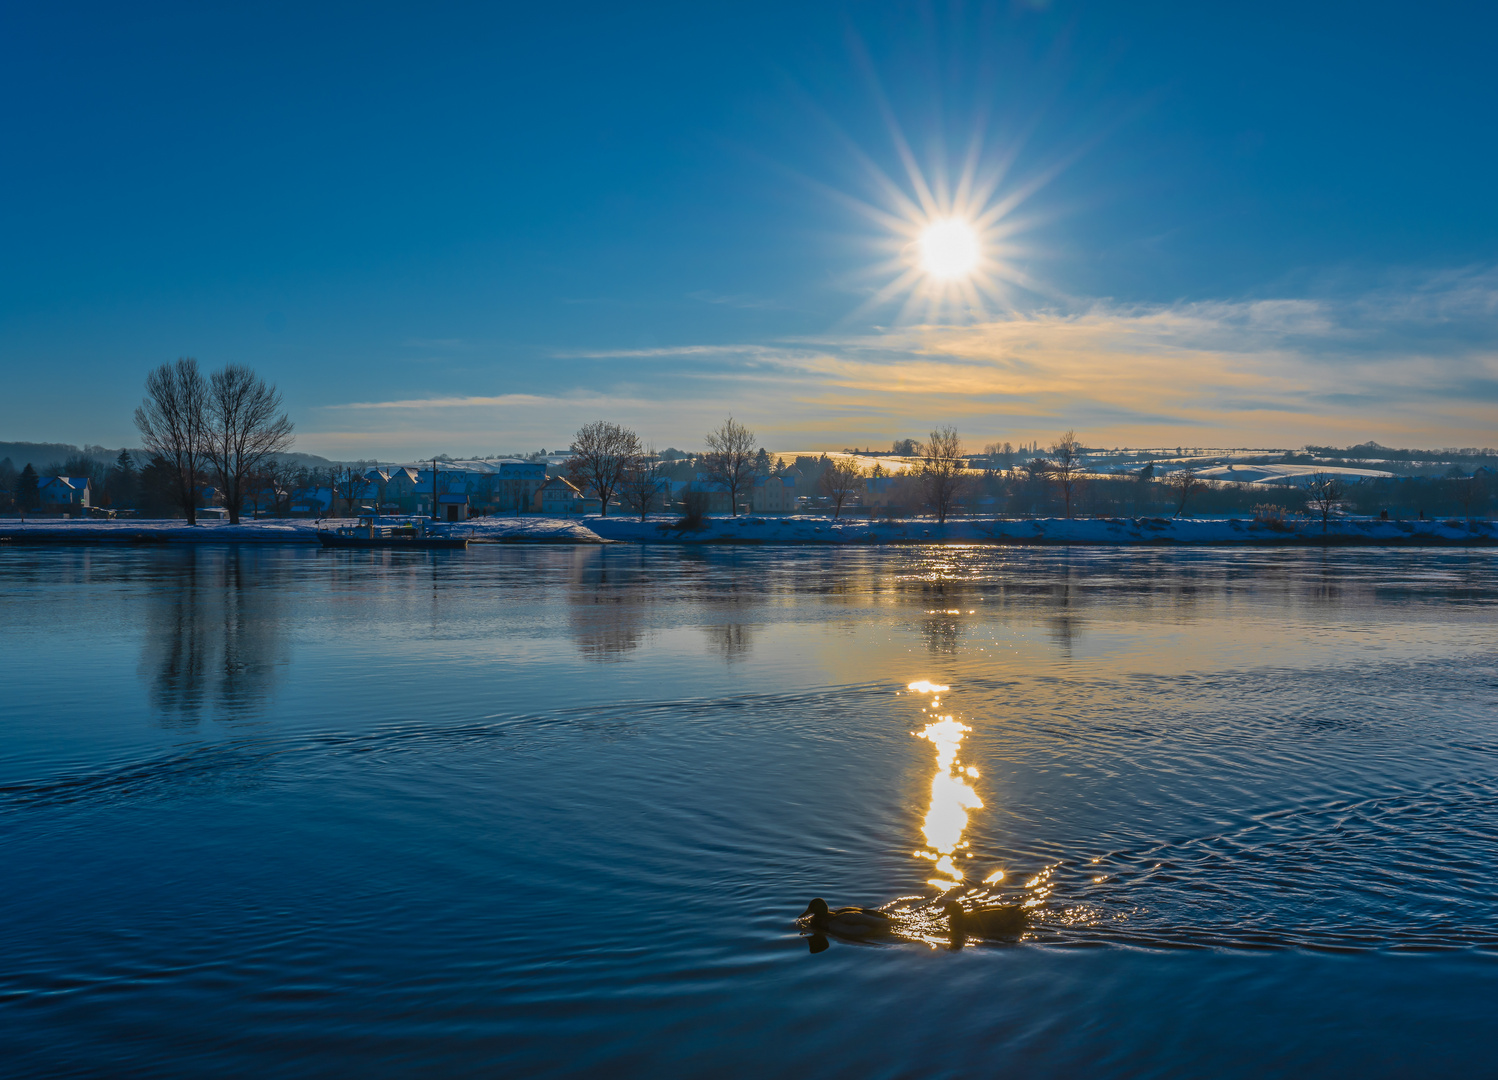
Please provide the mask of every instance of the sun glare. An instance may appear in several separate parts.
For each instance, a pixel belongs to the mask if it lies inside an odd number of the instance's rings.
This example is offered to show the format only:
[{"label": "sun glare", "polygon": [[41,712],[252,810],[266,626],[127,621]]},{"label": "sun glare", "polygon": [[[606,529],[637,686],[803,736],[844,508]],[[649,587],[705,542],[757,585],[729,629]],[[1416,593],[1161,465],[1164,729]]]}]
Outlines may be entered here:
[{"label": "sun glare", "polygon": [[[849,326],[877,319],[876,325],[959,324],[1019,310],[1020,294],[1049,291],[1029,274],[1027,263],[1036,250],[1023,238],[1034,218],[1020,213],[1023,206],[1062,167],[1058,164],[1025,178],[1012,175],[1020,145],[986,145],[981,126],[971,134],[964,154],[950,157],[937,146],[929,160],[920,160],[892,114],[885,115],[900,173],[891,173],[849,138],[844,141],[865,173],[867,195],[832,190],[833,195],[873,225],[868,250],[880,256],[857,275],[867,298],[844,318]],[[880,310],[898,304],[894,318]]]},{"label": "sun glare", "polygon": [[920,236],[921,266],[926,273],[942,280],[953,281],[965,278],[972,274],[978,266],[981,256],[980,242],[977,233],[968,222],[960,218],[949,218],[931,223]]}]

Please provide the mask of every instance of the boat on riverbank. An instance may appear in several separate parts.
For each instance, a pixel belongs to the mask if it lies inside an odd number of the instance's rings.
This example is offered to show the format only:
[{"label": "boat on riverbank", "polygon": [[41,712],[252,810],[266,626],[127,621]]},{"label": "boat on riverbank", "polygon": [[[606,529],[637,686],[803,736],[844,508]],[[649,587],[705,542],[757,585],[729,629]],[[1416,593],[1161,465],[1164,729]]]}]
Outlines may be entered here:
[{"label": "boat on riverbank", "polygon": [[358,524],[317,531],[317,538],[323,548],[442,549],[467,549],[468,538],[428,532],[423,521],[395,524],[379,524],[374,518],[361,518]]}]

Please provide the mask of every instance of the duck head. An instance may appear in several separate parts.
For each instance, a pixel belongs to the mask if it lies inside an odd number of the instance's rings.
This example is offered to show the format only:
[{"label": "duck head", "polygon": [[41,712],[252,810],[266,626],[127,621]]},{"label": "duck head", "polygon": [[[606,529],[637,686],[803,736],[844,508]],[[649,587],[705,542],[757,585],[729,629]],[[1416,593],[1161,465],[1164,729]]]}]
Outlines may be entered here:
[{"label": "duck head", "polygon": [[962,919],[965,913],[959,902],[955,900],[950,900],[943,907],[942,912],[954,925]]},{"label": "duck head", "polygon": [[809,917],[814,918],[829,915],[829,908],[825,900],[821,898],[814,898],[810,902],[804,912],[798,917],[798,921]]}]

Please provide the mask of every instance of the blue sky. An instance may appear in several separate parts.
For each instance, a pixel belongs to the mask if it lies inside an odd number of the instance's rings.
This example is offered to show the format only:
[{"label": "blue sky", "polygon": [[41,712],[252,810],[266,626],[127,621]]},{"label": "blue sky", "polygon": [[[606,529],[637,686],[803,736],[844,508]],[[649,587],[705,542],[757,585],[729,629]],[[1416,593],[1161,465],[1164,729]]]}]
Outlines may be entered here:
[{"label": "blue sky", "polygon": [[[602,417],[628,422],[657,445],[700,446],[704,432],[731,411],[777,448],[879,445],[951,421],[969,441],[1048,439],[1069,427],[1094,444],[1297,445],[1310,441],[1491,446],[1497,386],[1494,10],[1478,5],[1053,3],[1042,4],[289,5],[11,5],[0,18],[0,274],[0,438],[127,444],[145,371],[178,355],[251,364],[282,387],[304,449],[334,456],[395,458],[564,445],[578,425]],[[958,179],[966,161],[989,188],[983,288],[938,294],[908,268],[919,187]]]}]

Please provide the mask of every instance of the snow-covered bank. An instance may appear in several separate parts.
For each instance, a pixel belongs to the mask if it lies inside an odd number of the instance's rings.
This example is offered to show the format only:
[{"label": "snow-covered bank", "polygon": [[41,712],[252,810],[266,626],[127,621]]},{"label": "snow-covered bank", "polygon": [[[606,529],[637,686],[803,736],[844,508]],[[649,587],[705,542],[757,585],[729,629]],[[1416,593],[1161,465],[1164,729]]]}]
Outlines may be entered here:
[{"label": "snow-covered bank", "polygon": [[290,519],[249,522],[234,526],[222,521],[205,521],[193,526],[176,519],[151,520],[55,519],[41,518],[21,522],[15,519],[0,521],[0,541],[103,543],[243,543],[247,542],[292,543],[316,543],[317,524],[314,520]]},{"label": "snow-covered bank", "polygon": [[[890,520],[830,519],[820,516],[707,518],[697,530],[678,529],[676,516],[652,515],[647,521],[621,516],[576,519],[538,517],[481,518],[459,524],[432,526],[433,532],[469,538],[473,543],[550,544],[645,543],[725,544],[920,544],[924,543],[1070,545],[1498,545],[1498,527],[1489,520],[1391,521],[1363,518],[1334,519],[1324,534],[1318,521],[1300,519],[1273,526],[1246,519],[1099,518],[959,519],[940,525],[929,519]],[[52,543],[317,543],[316,530],[355,523],[351,520],[275,520],[232,525],[210,521],[191,527],[180,521],[49,520],[0,522],[0,541]]]},{"label": "snow-covered bank", "polygon": [[[23,524],[18,520],[0,521],[0,541],[52,543],[317,543],[317,531],[358,524],[351,519],[288,519],[264,520],[233,525],[219,521],[205,521],[191,527],[181,520],[96,520],[34,519]],[[606,542],[577,519],[538,517],[484,518],[453,525],[439,524],[427,526],[434,534],[464,537],[478,543],[598,544]]]},{"label": "snow-covered bank", "polygon": [[606,540],[629,542],[816,544],[986,543],[1060,545],[1211,544],[1291,544],[1456,545],[1498,543],[1498,531],[1492,521],[1386,521],[1362,518],[1333,519],[1324,535],[1319,521],[1290,521],[1276,527],[1245,519],[1107,518],[958,519],[940,525],[929,519],[869,521],[865,519],[833,520],[823,517],[767,517],[747,515],[736,518],[708,518],[699,531],[677,530],[675,521],[661,516],[642,523],[637,517],[584,518],[587,528]]},{"label": "snow-covered bank", "polygon": [[446,527],[449,535],[465,537],[476,543],[541,543],[564,544],[597,544],[607,542],[578,518],[533,517],[489,517],[473,519],[463,523]]}]

